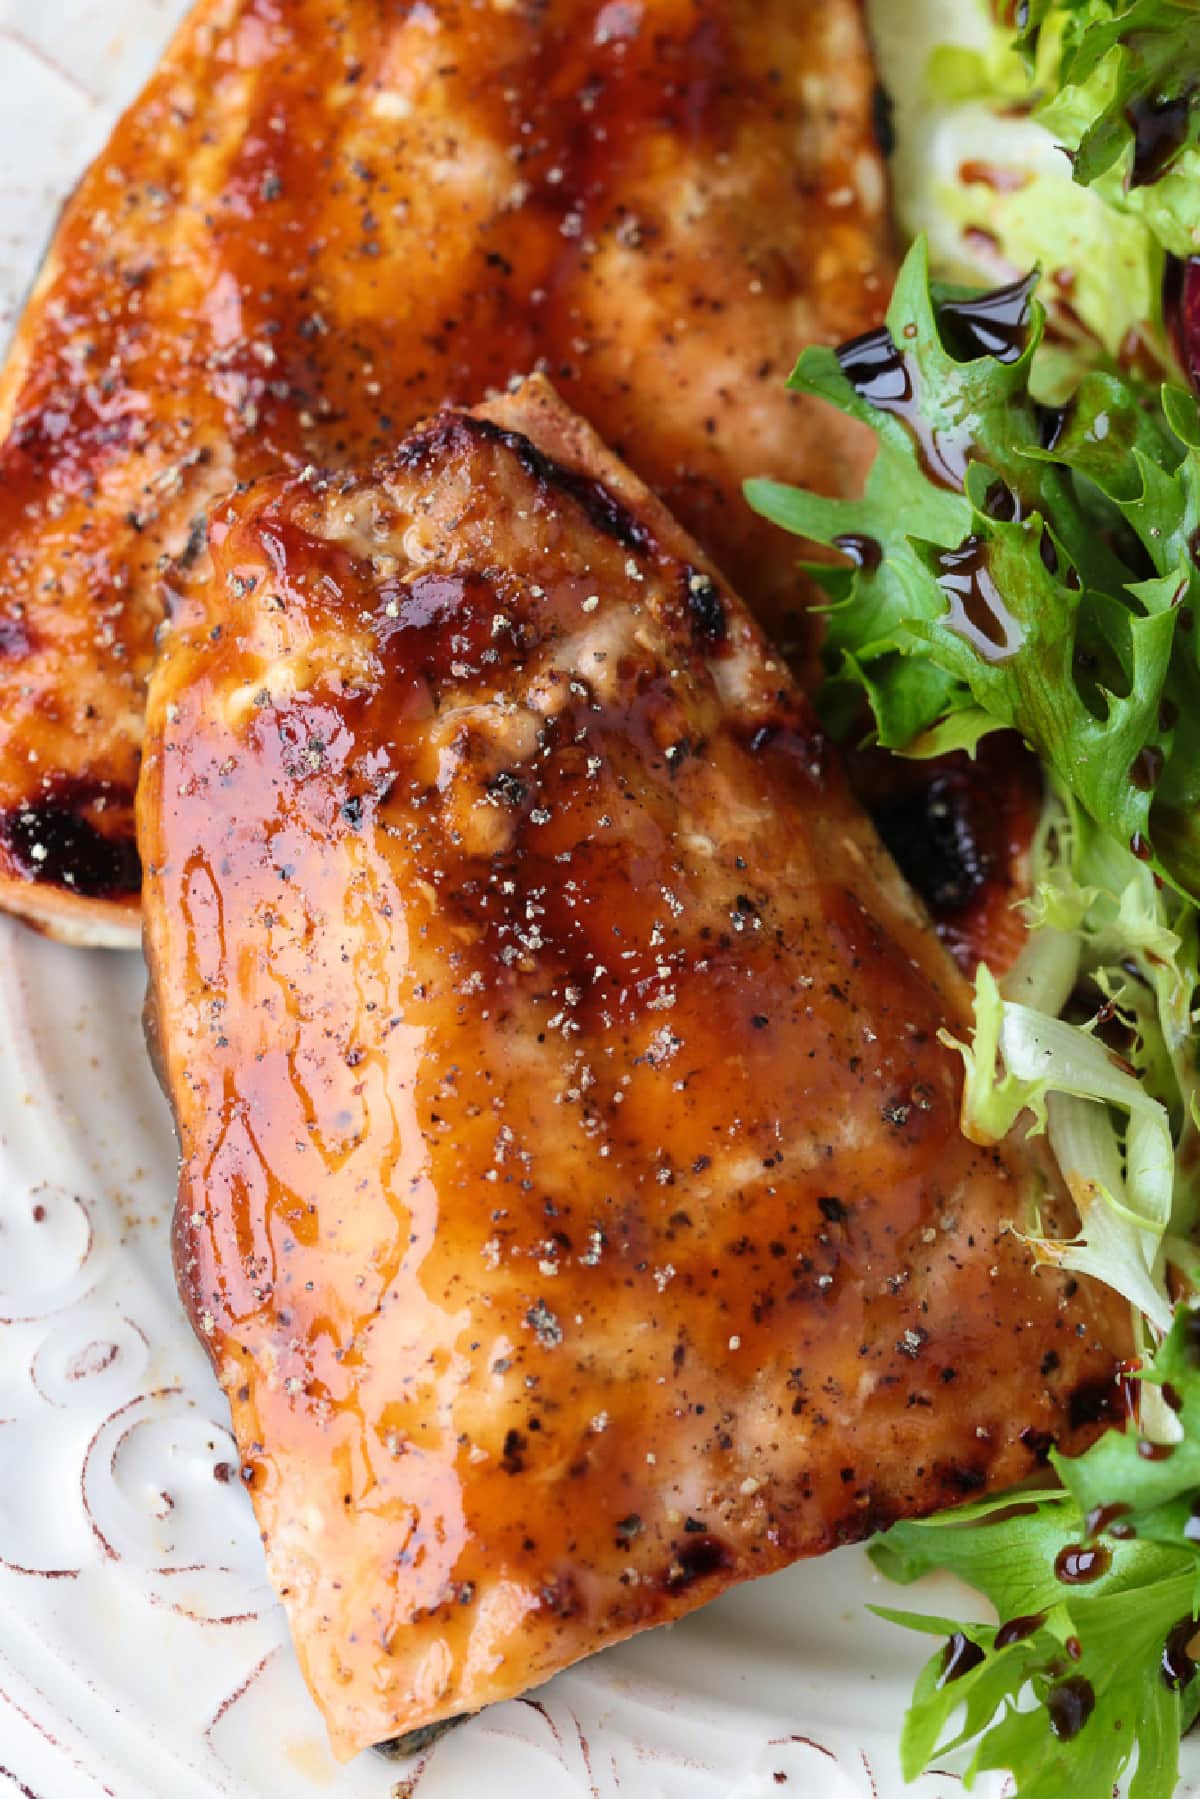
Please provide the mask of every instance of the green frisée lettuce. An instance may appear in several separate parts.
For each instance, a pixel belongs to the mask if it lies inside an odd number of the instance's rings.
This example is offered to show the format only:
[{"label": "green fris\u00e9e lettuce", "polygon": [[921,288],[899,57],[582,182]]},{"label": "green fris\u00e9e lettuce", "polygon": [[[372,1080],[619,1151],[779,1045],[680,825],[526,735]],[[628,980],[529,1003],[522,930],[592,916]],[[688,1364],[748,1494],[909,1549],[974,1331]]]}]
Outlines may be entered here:
[{"label": "green fris\u00e9e lettuce", "polygon": [[963,1105],[963,1131],[975,1141],[992,1144],[1006,1136],[1025,1112],[1032,1116],[1034,1130],[1050,1129],[1051,1143],[1080,1213],[1080,1232],[1074,1241],[1034,1238],[1042,1257],[1109,1282],[1163,1331],[1170,1325],[1171,1309],[1163,1281],[1162,1244],[1171,1221],[1174,1153],[1166,1112],[1133,1075],[1118,1067],[1104,1045],[1088,1029],[1004,999],[985,964],[978,973],[973,1046],[960,1045],[967,1071]]},{"label": "green fris\u00e9e lettuce", "polygon": [[[1200,673],[1193,627],[1200,583],[1193,547],[1200,537],[1200,408],[1182,389],[1164,389],[1161,408],[1149,404],[1141,388],[1107,372],[1085,376],[1065,414],[1049,418],[1028,387],[1045,316],[1024,283],[978,307],[965,293],[931,284],[925,245],[919,239],[905,259],[888,312],[888,334],[867,345],[807,349],[790,379],[794,390],[823,398],[874,429],[880,446],[862,500],[833,500],[762,480],[747,484],[750,505],[786,529],[827,545],[871,539],[879,550],[855,569],[813,569],[829,600],[822,711],[834,733],[850,732],[865,700],[879,743],[918,754],[974,743],[988,729],[1017,729],[1084,813],[1189,897],[1200,895]],[[985,353],[984,343],[1004,339],[1001,355]]]},{"label": "green fris\u00e9e lettuce", "polygon": [[1131,1799],[1171,1799],[1179,1778],[1179,1740],[1200,1712],[1200,1680],[1195,1679],[1200,1598],[1200,1526],[1194,1497],[1200,1488],[1200,1315],[1183,1310],[1140,1380],[1145,1390],[1168,1396],[1163,1408],[1179,1419],[1178,1440],[1167,1454],[1147,1456],[1136,1432],[1109,1432],[1079,1458],[1051,1457],[1063,1490],[1003,1496],[922,1521],[901,1521],[871,1547],[874,1561],[892,1579],[906,1585],[934,1570],[950,1570],[985,1595],[999,1622],[981,1625],[887,1607],[874,1608],[886,1620],[944,1640],[919,1676],[900,1745],[907,1779],[958,1750],[967,1751],[965,1785],[984,1769],[1011,1770],[1021,1799],[1060,1799],[1067,1793],[1107,1799],[1124,1780]]},{"label": "green fris\u00e9e lettuce", "polygon": [[1058,398],[1090,367],[1132,358],[1141,366],[1173,367],[1160,320],[1164,251],[1143,216],[1072,182],[1072,165],[1060,141],[1033,110],[1037,101],[1056,92],[1064,21],[1058,16],[1045,22],[1032,60],[1020,53],[1010,27],[997,26],[989,0],[961,0],[953,7],[896,7],[891,0],[875,0],[874,23],[884,77],[895,93],[899,133],[892,167],[898,214],[909,235],[928,235],[936,268],[947,278],[998,284],[1036,263],[1044,270],[1051,329],[1038,351],[1031,382],[1039,398]]},{"label": "green fris\u00e9e lettuce", "polygon": [[[963,1131],[984,1144],[1020,1130],[1044,1134],[1079,1214],[1073,1237],[1057,1238],[1037,1214],[1010,1220],[1042,1260],[1104,1281],[1129,1300],[1143,1362],[1135,1424],[1054,1465],[1065,1491],[1012,1497],[894,1528],[872,1550],[881,1569],[904,1582],[936,1568],[959,1573],[994,1603],[1001,1628],[885,1610],[880,1615],[949,1640],[920,1675],[902,1746],[908,1776],[956,1749],[968,1784],[981,1769],[1010,1769],[1021,1799],[1057,1799],[1062,1792],[1168,1799],[1176,1784],[1180,1737],[1200,1709],[1200,1634],[1200,1346],[1200,1251],[1200,1088],[1195,1029],[1200,1003],[1200,631],[1200,411],[1191,395],[1091,369],[1062,409],[1047,410],[1030,388],[1044,322],[1031,278],[986,296],[933,282],[920,240],[906,257],[883,330],[840,349],[804,352],[791,383],[869,425],[880,447],[861,500],[832,500],[761,480],[746,489],[755,509],[800,537],[853,552],[854,567],[812,566],[826,600],[822,713],[831,731],[913,757],[974,748],[987,732],[1015,730],[1041,757],[1048,798],[1031,853],[1024,950],[1008,971],[976,970],[974,1031],[964,1044]],[[1090,1557],[1087,1587],[1064,1585],[1063,1552]]]},{"label": "green fris\u00e9e lettuce", "polygon": [[1030,0],[1017,46],[1024,52],[1039,119],[1070,152],[1075,182],[1093,188],[1112,207],[1138,215],[1161,245],[1181,258],[1200,252],[1200,3],[1187,0]]},{"label": "green fris\u00e9e lettuce", "polygon": [[1042,1258],[1107,1281],[1160,1333],[1171,1320],[1170,1280],[1193,1267],[1187,1239],[1195,1221],[1197,1083],[1193,1026],[1198,976],[1195,902],[1200,892],[1200,675],[1192,610],[1200,599],[1200,412],[1189,395],[1165,388],[1160,406],[1112,374],[1088,374],[1066,411],[1047,416],[1027,384],[1043,320],[1027,286],[975,298],[931,283],[924,244],[916,243],[901,270],[884,331],[835,353],[817,348],[802,355],[791,384],[865,420],[881,447],[861,501],[830,500],[764,481],[749,484],[750,503],[784,527],[829,545],[875,543],[855,568],[814,570],[829,599],[822,712],[836,733],[852,735],[867,717],[878,743],[910,755],[973,747],[987,731],[1014,728],[1042,757],[1051,795],[1035,847],[1027,947],[1001,986],[986,965],[977,972],[974,1037],[964,1054],[963,1130],[980,1142],[998,1141],[1019,1123],[1047,1134],[1081,1218],[1078,1236],[1066,1243],[1025,1225]]},{"label": "green fris\u00e9e lettuce", "polygon": [[[1195,1257],[1187,1242],[1196,1217],[1194,1157],[1197,1096],[1193,1023],[1197,982],[1195,914],[1190,904],[1159,885],[1141,861],[1051,796],[1034,851],[1030,930],[1022,956],[999,984],[985,964],[977,971],[974,1042],[958,1046],[966,1064],[962,1128],[976,1142],[998,1142],[1024,1117],[1048,1139],[1080,1215],[1079,1233],[1068,1241],[1027,1233],[1041,1259],[1098,1278],[1122,1293],[1157,1332],[1165,1331],[1172,1320],[1167,1271],[1188,1282]],[[1101,1024],[1120,1033],[1123,1052],[1118,1059],[1098,1031]],[[1058,1015],[1070,999],[1090,1014],[1078,1024]]]}]

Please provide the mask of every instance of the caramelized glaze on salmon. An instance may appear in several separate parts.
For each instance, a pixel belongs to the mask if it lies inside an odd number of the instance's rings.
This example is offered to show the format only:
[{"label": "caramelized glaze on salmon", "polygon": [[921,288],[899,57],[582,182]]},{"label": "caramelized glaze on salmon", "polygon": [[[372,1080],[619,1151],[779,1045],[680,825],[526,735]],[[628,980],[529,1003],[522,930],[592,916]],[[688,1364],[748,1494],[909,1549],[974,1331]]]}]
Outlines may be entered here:
[{"label": "caramelized glaze on salmon", "polygon": [[877,321],[891,280],[885,183],[872,128],[874,76],[856,0],[287,0],[202,0],[69,205],[0,384],[0,902],[62,935],[104,942],[136,937],[138,874],[131,810],[164,560],[198,553],[198,520],[211,498],[268,471],[366,460],[443,401],[473,403],[539,364],[672,506],[776,631],[795,636],[802,591],[794,544],[754,518],[739,496],[744,477],[762,473],[840,493],[858,486],[870,437],[783,389],[785,374],[805,342],[834,342]]},{"label": "caramelized glaze on salmon", "polygon": [[976,1148],[959,1133],[960,1062],[937,1033],[966,1028],[965,985],[883,853],[786,669],[697,545],[538,383],[477,413],[443,412],[366,472],[267,479],[217,508],[209,574],[182,591],[153,682],[139,809],[161,1063],[182,1139],[176,1258],[183,1295],[227,1393],[268,1555],[305,1671],[339,1755],[524,1690],[589,1651],[689,1611],[729,1585],[1028,1474],[1053,1440],[1080,1448],[1116,1406],[1123,1305],[1104,1290],[1035,1269],[1007,1222],[1064,1211],[1036,1144]]}]

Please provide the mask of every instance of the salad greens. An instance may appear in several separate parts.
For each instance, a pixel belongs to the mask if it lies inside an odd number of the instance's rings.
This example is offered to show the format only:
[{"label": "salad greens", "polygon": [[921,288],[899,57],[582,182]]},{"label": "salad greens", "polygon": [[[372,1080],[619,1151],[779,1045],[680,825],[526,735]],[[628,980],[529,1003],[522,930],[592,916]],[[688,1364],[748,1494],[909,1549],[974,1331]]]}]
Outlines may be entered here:
[{"label": "salad greens", "polygon": [[1002,1496],[927,1520],[900,1522],[871,1548],[874,1561],[893,1580],[906,1584],[935,1569],[950,1570],[982,1592],[996,1609],[999,1626],[972,1624],[884,1607],[875,1608],[882,1618],[945,1639],[919,1677],[900,1746],[907,1779],[961,1744],[974,1743],[965,1779],[984,1769],[1008,1769],[1016,1776],[1021,1799],[1060,1799],[1068,1792],[1099,1799],[1136,1763],[1128,1788],[1131,1799],[1170,1799],[1178,1779],[1179,1738],[1200,1712],[1200,1680],[1194,1679],[1200,1650],[1200,1522],[1194,1497],[1200,1488],[1200,1319],[1184,1311],[1141,1380],[1180,1407],[1181,1439],[1168,1457],[1147,1459],[1135,1434],[1109,1433],[1078,1459],[1051,1457],[1064,1490]]},{"label": "salad greens", "polygon": [[[930,282],[924,243],[917,241],[900,272],[884,332],[835,352],[812,348],[801,357],[791,385],[838,405],[876,430],[880,448],[861,501],[827,499],[761,480],[746,489],[753,506],[786,529],[831,546],[856,545],[856,568],[812,567],[828,598],[822,713],[836,734],[848,735],[866,713],[882,746],[916,756],[968,748],[994,729],[1013,728],[1041,755],[1050,795],[1034,853],[1027,947],[1002,984],[985,965],[977,971],[974,1044],[960,1046],[966,1067],[962,1126],[975,1141],[996,1142],[1023,1118],[1048,1136],[1082,1220],[1080,1238],[1066,1243],[1029,1232],[1042,1258],[1108,1281],[1158,1333],[1170,1326],[1169,1270],[1189,1276],[1194,1259],[1187,1240],[1197,1215],[1196,1120],[1200,1089],[1192,1027],[1199,979],[1196,900],[1200,897],[1200,669],[1192,620],[1200,598],[1200,406],[1179,388],[1154,397],[1111,373],[1088,374],[1065,412],[1048,414],[1028,392],[1043,319],[1028,282],[980,300]],[[1122,1036],[1122,1059],[1112,1055],[1099,1026]],[[1089,1016],[1059,1016],[1085,999]]]},{"label": "salad greens", "polygon": [[[967,1785],[985,1767],[1012,1772],[1019,1799],[1106,1795],[1168,1799],[1177,1784],[1179,1739],[1200,1713],[1200,818],[1200,410],[1179,377],[1177,354],[1200,379],[1200,0],[967,0],[931,15],[962,35],[931,50],[917,18],[876,6],[876,31],[901,81],[897,192],[914,237],[881,331],[800,357],[789,385],[869,425],[879,448],[861,500],[833,500],[761,480],[747,484],[749,504],[799,537],[845,553],[841,565],[810,565],[827,613],[820,711],[831,733],[914,758],[969,752],[990,732],[1015,731],[1042,760],[1045,804],[1030,856],[1024,947],[1012,968],[975,970],[975,1018],[964,1056],[963,1132],[992,1143],[1013,1130],[1044,1133],[1078,1210],[1078,1235],[1060,1241],[1034,1216],[1013,1222],[1041,1260],[1103,1280],[1129,1300],[1139,1361],[1130,1424],[1073,1459],[1051,1455],[1061,1489],[1012,1494],[894,1527],[870,1551],[878,1568],[902,1584],[938,1569],[960,1575],[995,1607],[995,1625],[876,1607],[882,1617],[943,1640],[918,1680],[901,1745],[906,1777],[955,1751]],[[1162,297],[1166,272],[1178,285],[1176,346],[1169,344]],[[952,284],[971,269],[1007,284],[990,293]]]},{"label": "salad greens", "polygon": [[888,315],[889,342],[880,347],[877,377],[854,346],[807,349],[790,380],[794,390],[822,397],[872,426],[881,445],[862,501],[831,500],[760,480],[747,485],[749,503],[787,530],[828,545],[865,538],[880,546],[876,566],[812,570],[830,600],[823,710],[832,729],[847,728],[865,694],[882,745],[924,754],[975,743],[985,731],[1013,727],[1036,749],[1065,792],[1118,841],[1152,857],[1155,871],[1193,899],[1200,895],[1200,670],[1193,627],[1200,586],[1193,545],[1200,542],[1200,406],[1180,389],[1164,389],[1161,410],[1148,404],[1139,386],[1098,370],[1085,378],[1065,415],[1048,417],[1028,391],[1044,315],[1024,284],[1012,291],[1013,354],[984,354],[987,327],[967,337],[975,314],[961,292],[931,285],[924,244],[917,241],[901,270]]},{"label": "salad greens", "polygon": [[[1177,1783],[1180,1739],[1200,1711],[1200,714],[1200,404],[1178,379],[1159,304],[1166,257],[1200,255],[1200,0],[1021,0],[1015,37],[986,27],[973,45],[947,45],[931,59],[926,87],[962,113],[991,117],[1006,155],[1004,109],[1030,110],[1069,152],[1074,184],[1031,152],[1027,178],[965,160],[951,183],[931,156],[926,211],[951,215],[934,233],[938,266],[960,276],[953,230],[988,240],[1002,271],[1014,251],[1045,254],[1051,333],[1034,273],[987,294],[933,278],[923,235],[904,260],[883,331],[801,355],[790,385],[864,422],[879,445],[863,498],[835,500],[761,480],[747,485],[751,505],[796,536],[845,552],[842,565],[809,565],[826,603],[820,711],[831,733],[915,758],[975,749],[987,733],[1014,730],[1041,758],[1047,799],[1031,851],[1024,948],[1011,969],[976,969],[974,1029],[964,1044],[963,1130],[991,1144],[1015,1129],[1044,1133],[1077,1207],[1077,1236],[1052,1238],[1036,1215],[1014,1222],[1040,1259],[1105,1281],[1130,1301],[1141,1364],[1134,1422],[1074,1459],[1051,1458],[1062,1489],[1005,1496],[891,1529],[871,1550],[880,1569],[904,1584],[938,1568],[959,1574],[995,1607],[995,1626],[878,1607],[881,1617],[944,1640],[919,1678],[901,1744],[907,1778],[955,1750],[968,1787],[981,1769],[1010,1770],[1020,1799],[1057,1799],[1063,1792],[1168,1799]],[[1071,269],[1062,244],[1097,250],[1094,269]]]},{"label": "salad greens", "polygon": [[[1023,1799],[1060,1794],[1068,1777],[1085,1793],[1105,1793],[1138,1752],[1131,1796],[1170,1794],[1179,1735],[1200,1703],[1189,1660],[1176,1690],[1163,1686],[1160,1665],[1168,1635],[1200,1600],[1200,1575],[1180,1493],[1200,1493],[1200,1312],[1172,1314],[1179,1294],[1199,1290],[1200,1077],[1195,1030],[1200,991],[1200,660],[1193,621],[1200,598],[1200,408],[1190,394],[1092,370],[1065,409],[1050,412],[1030,395],[1029,379],[1044,323],[1031,278],[985,296],[931,281],[925,243],[917,241],[901,269],[884,329],[839,350],[806,350],[791,385],[836,405],[873,428],[880,447],[862,500],[831,500],[760,480],[746,490],[759,512],[804,538],[851,551],[854,567],[811,566],[828,602],[822,715],[838,736],[868,731],[883,747],[918,757],[974,747],[989,731],[1015,729],[1042,757],[1048,799],[1032,852],[1025,949],[1004,976],[977,969],[973,1041],[964,1045],[963,1131],[987,1144],[1018,1128],[1046,1133],[1081,1218],[1074,1240],[1048,1238],[1036,1217],[1020,1222],[1038,1257],[1105,1281],[1129,1299],[1144,1354],[1164,1340],[1142,1390],[1139,1428],[1175,1450],[1169,1462],[1147,1462],[1131,1435],[1106,1438],[1076,1462],[1056,1462],[1068,1494],[1040,1496],[1033,1514],[1003,1501],[893,1530],[875,1552],[883,1567],[906,1578],[939,1566],[971,1578],[1006,1617],[1046,1611],[1035,1630],[997,1649],[994,1629],[896,1615],[900,1621],[975,1646],[984,1656],[951,1684],[931,1662],[918,1686],[903,1745],[910,1774],[937,1752],[961,1700],[968,1708],[956,1742],[978,1738],[972,1768],[1011,1768]],[[1084,1597],[1066,1598],[1053,1559],[1095,1503],[1144,1504],[1174,1478],[1172,1538],[1158,1514]],[[1090,1709],[1074,1735],[1055,1719],[1063,1681],[1086,1682]],[[1065,1642],[1082,1644],[1077,1670],[1064,1673]]]},{"label": "salad greens", "polygon": [[[1200,251],[1200,4],[1195,0],[1034,0],[1020,7],[978,0],[899,7],[876,0],[874,24],[886,76],[896,87],[901,139],[893,167],[899,218],[911,235],[928,234],[936,268],[946,276],[997,283],[1036,263],[1042,266],[1052,327],[1032,373],[1035,393],[1053,398],[1075,384],[1085,367],[1131,357],[1168,375],[1173,360],[1163,329],[1161,298],[1166,251],[1182,258]],[[1018,36],[995,17],[1015,14],[1024,22]]]},{"label": "salad greens", "polygon": [[1140,215],[1158,242],[1179,257],[1200,251],[1200,3],[1185,0],[1028,0],[1018,41],[1033,79],[1038,117],[1070,152],[1075,182],[1094,187],[1111,205]]},{"label": "salad greens", "polygon": [[[1030,931],[1018,963],[997,982],[985,964],[977,970],[974,1041],[960,1047],[966,1067],[962,1127],[975,1141],[996,1142],[1027,1114],[1033,1130],[1045,1131],[1082,1220],[1079,1239],[1060,1241],[1029,1233],[1040,1258],[1100,1279],[1125,1295],[1155,1333],[1171,1327],[1168,1268],[1175,1286],[1189,1285],[1199,1257],[1188,1241],[1197,1217],[1196,1120],[1200,1089],[1192,1027],[1199,975],[1195,908],[1157,882],[1147,865],[1051,790],[1032,857],[1033,894],[1025,908]],[[1122,1032],[1126,1054],[1116,1060],[1096,1027],[1101,1022]],[[1084,995],[1095,1009],[1086,1023],[1071,1022],[1058,1014]],[[1173,1423],[1156,1415],[1155,1422],[1171,1436]]]}]

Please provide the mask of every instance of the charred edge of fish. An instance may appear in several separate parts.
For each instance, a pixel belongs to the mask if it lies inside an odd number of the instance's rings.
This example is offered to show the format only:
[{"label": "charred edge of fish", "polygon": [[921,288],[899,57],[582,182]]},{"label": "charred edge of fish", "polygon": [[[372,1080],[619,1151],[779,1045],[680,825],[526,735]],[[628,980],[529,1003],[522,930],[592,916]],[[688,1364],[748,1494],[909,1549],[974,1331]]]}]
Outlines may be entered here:
[{"label": "charred edge of fish", "polygon": [[[133,806],[132,790],[102,782],[61,782],[37,799],[0,814],[0,843],[19,876],[32,883],[63,887],[86,898],[115,898],[137,895],[141,884],[141,865],[130,821],[120,816]],[[88,814],[103,814],[107,809],[113,813],[112,832],[104,832]]]},{"label": "charred edge of fish", "polygon": [[1095,1379],[1080,1383],[1070,1393],[1068,1401],[1068,1423],[1072,1432],[1096,1424],[1119,1424],[1124,1419],[1124,1398],[1121,1386],[1116,1380]]},{"label": "charred edge of fish", "polygon": [[410,438],[399,454],[402,467],[423,469],[464,438],[501,445],[517,458],[524,470],[543,490],[559,492],[580,507],[594,527],[629,550],[647,553],[658,547],[653,534],[604,484],[558,462],[522,434],[485,419],[462,413],[446,413]]},{"label": "charred edge of fish", "polygon": [[728,623],[723,599],[717,582],[706,572],[687,566],[683,569],[684,597],[691,624],[692,635],[697,646],[710,652],[727,643]]},{"label": "charred edge of fish", "polygon": [[690,1535],[688,1542],[675,1546],[672,1560],[663,1577],[663,1584],[671,1593],[685,1590],[700,1580],[712,1575],[727,1572],[734,1567],[734,1559],[728,1545],[711,1533]]},{"label": "charred edge of fish", "polygon": [[462,1715],[440,1720],[378,1743],[373,1746],[377,1754],[391,1760],[404,1760],[426,1752],[450,1730],[466,1721],[469,1714]]}]

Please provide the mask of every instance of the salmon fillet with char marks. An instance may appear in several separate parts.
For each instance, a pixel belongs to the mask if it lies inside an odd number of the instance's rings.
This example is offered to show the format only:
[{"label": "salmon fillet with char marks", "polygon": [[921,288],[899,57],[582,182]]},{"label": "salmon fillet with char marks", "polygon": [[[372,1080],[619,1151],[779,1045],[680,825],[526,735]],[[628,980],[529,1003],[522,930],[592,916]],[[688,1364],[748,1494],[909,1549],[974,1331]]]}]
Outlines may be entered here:
[{"label": "salmon fillet with char marks", "polygon": [[366,460],[443,402],[473,403],[542,362],[581,412],[670,503],[773,628],[794,635],[803,593],[794,544],[754,518],[739,496],[744,477],[763,473],[840,493],[859,486],[870,436],[782,388],[797,349],[875,324],[891,281],[884,173],[872,131],[873,71],[857,0],[410,0],[201,0],[68,207],[0,383],[0,903],[60,935],[98,943],[136,940],[139,877],[131,812],[164,559],[199,555],[198,518],[212,498],[268,471]]},{"label": "salmon fillet with char marks", "polygon": [[216,509],[208,579],[183,593],[153,680],[139,807],[158,1056],[182,1141],[175,1251],[182,1294],[227,1394],[274,1581],[339,1756],[527,1689],[584,1654],[689,1611],[731,1584],[1029,1474],[1052,1440],[1078,1450],[1116,1407],[1126,1308],[1106,1290],[1036,1270],[1007,1220],[1070,1218],[1036,1143],[977,1149],[960,1134],[961,1063],[937,1032],[968,1029],[966,986],[877,843],[794,682],[696,544],[542,383],[476,411],[442,413],[366,473],[268,479]]}]

